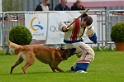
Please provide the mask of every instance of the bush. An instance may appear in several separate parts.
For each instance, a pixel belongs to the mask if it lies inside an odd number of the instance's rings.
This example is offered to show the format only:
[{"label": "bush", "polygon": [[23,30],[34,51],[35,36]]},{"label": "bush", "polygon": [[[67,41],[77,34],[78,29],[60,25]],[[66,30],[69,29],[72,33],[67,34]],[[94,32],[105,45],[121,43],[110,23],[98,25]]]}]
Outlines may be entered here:
[{"label": "bush", "polygon": [[25,26],[15,26],[17,27],[13,27],[10,32],[9,35],[9,40],[17,44],[23,45],[28,44],[30,44],[32,40],[32,35],[30,31],[29,32],[29,28],[28,30]]},{"label": "bush", "polygon": [[112,41],[117,42],[124,42],[124,23],[118,23],[112,27],[111,36]]}]

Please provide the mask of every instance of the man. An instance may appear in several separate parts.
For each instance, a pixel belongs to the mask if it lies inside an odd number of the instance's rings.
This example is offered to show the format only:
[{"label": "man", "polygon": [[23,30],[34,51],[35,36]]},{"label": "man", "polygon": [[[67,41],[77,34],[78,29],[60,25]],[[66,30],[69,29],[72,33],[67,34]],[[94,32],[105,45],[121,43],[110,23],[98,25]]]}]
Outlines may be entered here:
[{"label": "man", "polygon": [[85,15],[80,18],[81,19],[76,20],[74,24],[69,27],[68,26],[71,22],[75,20],[75,18],[68,21],[61,22],[59,25],[60,30],[65,33],[64,36],[64,41],[66,44],[65,43],[65,48],[76,48],[75,54],[76,54],[78,58],[79,56],[79,58],[71,68],[72,71],[81,72],[79,73],[84,73],[87,69],[90,63],[93,61],[94,57],[95,53],[94,55],[94,50],[88,45],[83,42],[84,36],[87,35],[88,35],[89,39],[95,43],[97,43],[97,37],[95,31],[94,33],[94,28],[92,24],[93,20],[91,17],[86,14]]},{"label": "man", "polygon": [[82,3],[82,0],[77,0],[76,3],[73,4],[73,6],[71,6],[71,10],[85,10],[85,8]]},{"label": "man", "polygon": [[56,5],[54,10],[59,11],[66,11],[71,9],[67,6],[67,0],[61,0],[61,2],[57,5]]},{"label": "man", "polygon": [[35,10],[36,11],[49,11],[50,10],[49,5],[49,0],[42,0],[44,1],[40,2],[39,6],[38,4]]}]

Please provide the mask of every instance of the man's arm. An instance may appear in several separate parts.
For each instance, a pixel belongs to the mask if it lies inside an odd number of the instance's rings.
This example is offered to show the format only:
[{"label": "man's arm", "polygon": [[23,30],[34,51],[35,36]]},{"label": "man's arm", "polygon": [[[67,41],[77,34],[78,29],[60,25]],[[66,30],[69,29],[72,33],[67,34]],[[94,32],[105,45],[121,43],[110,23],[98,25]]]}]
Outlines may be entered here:
[{"label": "man's arm", "polygon": [[91,25],[86,28],[88,29],[86,34],[88,35],[89,39],[95,43],[97,43],[97,36],[94,30],[94,27]]},{"label": "man's arm", "polygon": [[65,32],[67,32],[69,30],[68,25],[73,21],[70,20],[68,21],[66,21],[60,22],[59,27],[60,31]]}]

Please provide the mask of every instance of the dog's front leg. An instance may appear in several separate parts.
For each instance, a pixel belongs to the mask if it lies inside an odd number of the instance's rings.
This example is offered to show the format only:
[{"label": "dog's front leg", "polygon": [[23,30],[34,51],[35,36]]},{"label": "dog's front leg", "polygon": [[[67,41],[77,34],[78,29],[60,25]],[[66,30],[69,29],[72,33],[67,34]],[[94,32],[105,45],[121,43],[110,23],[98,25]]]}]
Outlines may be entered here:
[{"label": "dog's front leg", "polygon": [[64,72],[65,71],[61,69],[57,66],[54,68],[60,72]]},{"label": "dog's front leg", "polygon": [[56,72],[54,67],[51,65],[49,65],[53,72]]},{"label": "dog's front leg", "polygon": [[50,66],[53,72],[57,72],[54,70],[56,69]]},{"label": "dog's front leg", "polygon": [[51,64],[53,65],[50,65],[50,66],[54,73],[56,69],[58,71],[61,72],[65,72],[63,70],[58,67],[58,64],[61,62],[56,62],[56,61]]}]

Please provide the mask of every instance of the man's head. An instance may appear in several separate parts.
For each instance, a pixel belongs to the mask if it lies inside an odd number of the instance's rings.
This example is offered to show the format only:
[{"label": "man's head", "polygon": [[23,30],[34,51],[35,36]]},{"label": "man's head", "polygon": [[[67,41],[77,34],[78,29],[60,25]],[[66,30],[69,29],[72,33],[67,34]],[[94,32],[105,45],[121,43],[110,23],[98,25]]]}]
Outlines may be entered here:
[{"label": "man's head", "polygon": [[83,4],[82,6],[82,0],[77,0],[76,3],[78,8],[81,9],[82,9]]},{"label": "man's head", "polygon": [[47,5],[49,4],[49,0],[43,0],[43,2],[46,6]]},{"label": "man's head", "polygon": [[66,6],[67,2],[67,0],[61,0],[61,3],[60,3],[63,7]]},{"label": "man's head", "polygon": [[81,25],[83,28],[88,26],[92,24],[93,22],[93,20],[91,16],[86,16],[82,18]]}]

